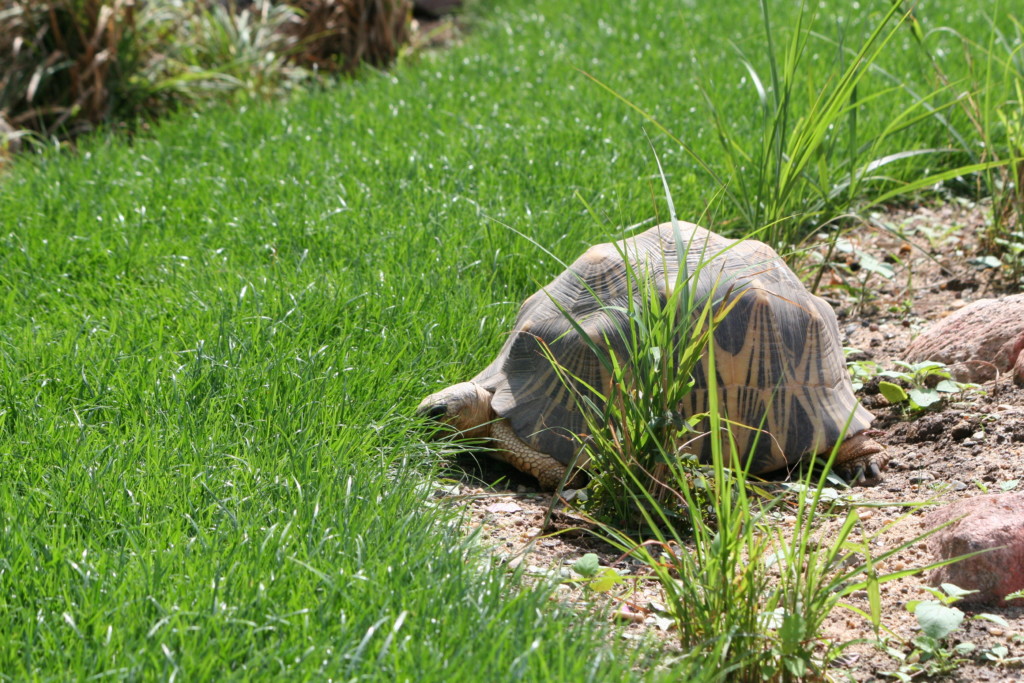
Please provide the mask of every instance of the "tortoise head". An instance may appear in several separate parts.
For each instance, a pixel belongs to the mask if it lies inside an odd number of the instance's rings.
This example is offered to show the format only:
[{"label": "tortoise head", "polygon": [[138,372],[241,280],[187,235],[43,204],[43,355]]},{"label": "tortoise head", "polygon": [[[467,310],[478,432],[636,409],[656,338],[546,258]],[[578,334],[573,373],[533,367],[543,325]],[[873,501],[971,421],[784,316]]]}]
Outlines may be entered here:
[{"label": "tortoise head", "polygon": [[491,407],[492,393],[474,382],[464,382],[449,387],[439,392],[432,394],[421,401],[416,412],[418,416],[432,418],[450,426],[459,432],[460,436],[468,438],[490,438],[490,426],[495,416]]}]

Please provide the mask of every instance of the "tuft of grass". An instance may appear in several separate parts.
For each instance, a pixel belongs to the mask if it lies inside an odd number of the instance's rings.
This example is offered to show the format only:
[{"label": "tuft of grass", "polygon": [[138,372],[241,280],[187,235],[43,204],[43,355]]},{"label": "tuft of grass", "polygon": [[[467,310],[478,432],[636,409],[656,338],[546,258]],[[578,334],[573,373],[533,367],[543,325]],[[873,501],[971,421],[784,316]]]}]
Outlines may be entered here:
[{"label": "tuft of grass", "polygon": [[[1024,260],[1020,257],[1024,248],[1024,228],[1021,223],[1024,212],[1024,117],[1021,113],[1024,101],[1024,28],[1016,17],[1008,16],[1008,28],[1003,28],[994,20],[986,43],[982,45],[951,29],[945,29],[958,37],[971,71],[967,79],[975,96],[964,98],[961,104],[973,128],[980,158],[1002,161],[979,176],[985,194],[991,198],[991,220],[985,235],[986,246],[1003,257],[1008,268],[1010,282],[1024,282]],[[950,79],[937,64],[934,68],[939,80]]]},{"label": "tuft of grass", "polygon": [[723,154],[718,165],[706,153],[670,131],[647,112],[602,82],[596,81],[674,140],[721,191],[732,210],[733,231],[741,234],[763,229],[764,240],[777,249],[799,243],[809,234],[831,224],[850,213],[928,188],[949,179],[1002,167],[1005,161],[971,164],[927,174],[908,183],[883,172],[915,157],[949,157],[949,148],[923,147],[903,149],[896,146],[908,129],[942,120],[941,113],[955,102],[934,106],[930,101],[944,94],[950,86],[939,87],[925,96],[914,95],[910,104],[900,106],[883,126],[867,133],[860,121],[864,110],[876,99],[897,100],[904,87],[869,88],[867,82],[886,51],[903,29],[920,30],[912,11],[895,1],[856,49],[849,49],[838,43],[836,59],[823,71],[807,68],[815,14],[802,2],[781,55],[776,52],[777,37],[767,2],[760,2],[768,78],[757,71],[754,57],[736,45],[742,65],[757,96],[758,121],[753,134],[737,131],[731,109],[736,103],[723,104],[717,94],[720,88],[711,80],[698,82]]},{"label": "tuft of grass", "polygon": [[994,169],[985,176],[986,186],[992,198],[992,221],[988,236],[989,241],[1009,256],[1013,277],[1019,281],[1024,280],[1024,261],[1020,257],[1024,236],[1024,129],[1024,41],[1024,25],[1015,17],[1010,16],[1010,28],[1004,31],[993,21],[988,45],[984,52],[986,67],[983,111],[978,132],[984,143],[986,153],[1005,160],[1006,164]]},{"label": "tuft of grass", "polygon": [[[1024,96],[1024,29],[1018,17],[1002,12],[1000,2],[987,17],[990,29],[982,40],[973,37],[953,26],[939,26],[925,31],[916,18],[912,18],[916,48],[925,56],[937,87],[936,92],[951,91],[958,93],[953,101],[961,116],[935,109],[935,117],[947,130],[958,151],[974,164],[974,171],[954,180],[961,185],[970,186],[973,194],[991,199],[991,220],[983,236],[983,249],[1003,255],[1010,282],[1019,283],[1024,276],[1024,265],[1020,258],[1024,243],[1020,228],[1024,202],[1024,190],[1021,183],[1024,175],[1024,120],[1020,114]],[[967,71],[952,74],[939,55],[957,55]],[[900,83],[900,78],[877,67],[873,68],[892,83]]]},{"label": "tuft of grass", "polygon": [[297,27],[308,26],[288,3],[257,0],[240,10],[232,3],[191,0],[183,4],[169,7],[165,22],[186,38],[169,41],[160,59],[169,75],[163,89],[171,93],[176,101],[193,105],[199,102],[218,99],[274,98],[293,92],[314,79],[313,75],[289,63],[289,58],[299,50],[297,37],[293,34]]},{"label": "tuft of grass", "polygon": [[[732,429],[752,427],[728,422],[718,407],[714,349],[709,333],[728,313],[728,304],[713,304],[679,292],[691,291],[692,281],[681,278],[658,305],[660,285],[631,269],[640,294],[628,304],[630,358],[618,359],[595,344],[592,350],[608,368],[612,379],[604,410],[589,410],[586,452],[594,475],[593,492],[585,508],[596,517],[603,537],[624,552],[644,562],[661,585],[683,652],[676,669],[695,679],[741,681],[816,679],[825,676],[831,662],[848,646],[824,638],[823,623],[854,591],[867,590],[871,609],[866,613],[845,604],[880,629],[882,622],[879,586],[927,568],[879,574],[876,564],[926,538],[933,530],[875,556],[872,549],[885,529],[856,538],[862,507],[828,487],[828,471],[836,454],[810,460],[805,476],[780,494],[746,482],[748,457],[730,436]],[[692,384],[690,372],[704,353],[708,355],[708,413],[690,417],[675,413]],[[699,421],[708,421],[711,458],[705,465],[681,456]],[[818,530],[822,520],[839,517],[842,524],[824,540]],[[779,522],[788,514],[795,520],[791,528]]]},{"label": "tuft of grass", "polygon": [[135,3],[129,0],[114,0],[109,3],[84,0],[65,0],[57,2],[30,2],[26,0],[10,0],[0,12],[0,55],[3,65],[0,75],[0,108],[12,125],[49,134],[59,130],[66,130],[74,134],[93,129],[102,122],[129,114],[123,108],[123,101],[131,99],[131,81],[142,69],[151,34]]},{"label": "tuft of grass", "polygon": [[291,61],[307,68],[332,72],[341,70],[351,74],[363,63],[381,67],[386,66],[393,62],[408,39],[412,2],[408,0],[368,0],[341,2],[334,0],[289,0],[289,4],[297,10],[299,19],[286,29],[296,40],[297,48],[291,55]]},{"label": "tuft of grass", "polygon": [[9,0],[0,12],[0,112],[13,126],[52,136],[74,137],[103,125],[127,126],[178,107],[240,97],[278,98],[317,80],[320,73],[354,73],[363,62],[382,67],[393,62],[408,37],[409,0],[257,0],[245,3],[220,0],[49,0],[45,2]]},{"label": "tuft of grass", "polygon": [[[826,458],[812,457],[803,477],[790,490],[774,494],[745,482],[757,439],[747,453],[739,448],[733,429],[759,429],[763,426],[730,421],[720,409],[713,333],[743,293],[701,283],[701,274],[719,254],[687,241],[676,218],[667,180],[661,174],[675,238],[675,250],[648,264],[630,252],[628,240],[621,249],[629,295],[624,306],[603,306],[605,319],[622,322],[602,340],[591,339],[579,321],[570,321],[610,378],[593,399],[578,392],[589,429],[582,448],[593,478],[585,509],[596,517],[602,536],[625,553],[643,561],[660,583],[683,651],[676,670],[693,679],[743,681],[819,679],[849,643],[837,644],[822,635],[825,621],[851,592],[867,590],[870,607],[867,613],[845,605],[871,622],[877,633],[882,621],[879,585],[917,573],[919,568],[879,575],[877,563],[919,542],[933,530],[875,556],[872,549],[885,529],[856,538],[861,507],[828,487],[828,474],[849,423]],[[695,369],[706,355],[707,413],[686,416],[679,412],[694,384]],[[710,463],[686,456],[689,441],[700,436],[710,441]],[[553,355],[549,360],[567,388],[581,385]],[[823,517],[843,520],[825,542],[818,532]],[[779,523],[788,512],[795,521],[790,529]],[[707,434],[697,434],[706,422]]]}]

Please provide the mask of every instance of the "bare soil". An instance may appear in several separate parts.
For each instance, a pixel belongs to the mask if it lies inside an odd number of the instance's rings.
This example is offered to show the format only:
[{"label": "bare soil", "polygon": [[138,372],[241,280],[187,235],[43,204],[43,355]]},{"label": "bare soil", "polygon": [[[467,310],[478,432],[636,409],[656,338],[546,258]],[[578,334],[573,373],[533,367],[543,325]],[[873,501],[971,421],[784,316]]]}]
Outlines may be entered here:
[{"label": "bare soil", "polygon": [[[810,273],[824,260],[828,263],[817,291],[835,306],[846,345],[861,350],[854,358],[877,362],[885,371],[894,369],[908,343],[923,326],[979,298],[994,297],[1013,291],[997,271],[971,262],[979,257],[987,213],[986,206],[954,201],[940,206],[904,206],[873,215],[848,234],[842,249],[830,252],[825,244],[813,246],[801,268]],[[866,383],[859,396],[876,417],[877,439],[892,456],[884,481],[879,486],[852,490],[863,501],[891,505],[863,510],[860,524],[867,535],[891,524],[878,540],[876,555],[924,532],[920,519],[932,506],[1003,490],[1024,490],[1024,391],[1005,377],[976,390],[950,396],[939,408],[913,414],[886,401],[873,381]],[[572,576],[569,566],[587,552],[597,553],[603,564],[641,574],[643,568],[594,537],[586,521],[560,502],[545,526],[551,500],[530,478],[488,458],[463,458],[454,470],[461,482],[444,490],[451,500],[467,506],[471,521],[494,552],[514,566],[522,564],[535,574]],[[1008,657],[1024,657],[1024,608],[962,609],[970,616],[983,612],[1002,616],[1010,627],[971,618],[950,639],[950,643],[971,642],[976,650],[942,681],[1024,681],[1021,665],[992,663],[982,653],[999,644],[1009,649]],[[869,623],[850,610],[836,609],[822,635],[837,642],[856,641],[829,673],[837,680],[895,680],[882,674],[899,669],[899,661],[885,652]],[[671,650],[674,634],[660,610],[661,595],[655,581],[640,581],[627,596],[610,596],[609,612],[626,638],[658,637]],[[918,631],[915,617],[906,608],[907,601],[932,597],[920,588],[928,577],[917,575],[882,585],[884,637],[889,647],[909,654]],[[921,543],[890,559],[880,572],[925,566],[933,560]],[[594,596],[575,584],[561,585],[560,598],[591,607]],[[854,594],[848,602],[867,611],[867,596]],[[915,510],[914,502],[930,503]],[[828,534],[829,521],[819,531]]]}]

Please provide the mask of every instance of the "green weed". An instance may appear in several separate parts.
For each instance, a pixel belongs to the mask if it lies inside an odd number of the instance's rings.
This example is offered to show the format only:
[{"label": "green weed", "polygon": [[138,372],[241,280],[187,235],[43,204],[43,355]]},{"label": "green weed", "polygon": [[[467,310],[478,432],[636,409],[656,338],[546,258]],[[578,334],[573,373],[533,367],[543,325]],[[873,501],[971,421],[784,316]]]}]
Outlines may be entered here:
[{"label": "green weed", "polygon": [[877,376],[895,379],[902,383],[883,381],[878,382],[879,391],[892,404],[905,404],[911,412],[921,411],[934,407],[946,396],[980,389],[980,385],[955,381],[945,364],[933,361],[925,361],[917,363],[909,363],[901,361],[893,361],[903,370],[890,370],[879,372]]},{"label": "green weed", "polygon": [[[933,600],[911,600],[905,607],[916,616],[922,634],[912,639],[912,648],[909,654],[895,647],[887,647],[886,652],[901,662],[899,670],[882,674],[904,681],[910,681],[921,675],[936,676],[948,675],[977,650],[976,646],[968,641],[950,645],[947,639],[960,628],[966,616],[961,610],[953,605],[975,591],[962,589],[952,584],[945,583],[938,588],[924,586],[920,588],[935,596]],[[995,647],[984,652],[983,656],[988,660],[1003,665],[1014,664],[1022,658],[1008,658],[1006,648]],[[969,618],[990,621],[1005,627],[1009,626],[1005,619],[996,614],[980,613]]]}]

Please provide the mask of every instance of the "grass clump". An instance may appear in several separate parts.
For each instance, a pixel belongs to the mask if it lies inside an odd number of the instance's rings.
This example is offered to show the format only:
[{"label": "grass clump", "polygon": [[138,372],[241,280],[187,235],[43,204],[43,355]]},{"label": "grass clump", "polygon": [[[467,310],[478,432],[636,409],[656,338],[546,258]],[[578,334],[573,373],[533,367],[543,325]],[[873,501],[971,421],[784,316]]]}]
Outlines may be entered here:
[{"label": "grass clump", "polygon": [[[808,467],[802,479],[779,492],[745,481],[757,443],[742,451],[736,431],[750,429],[739,415],[731,423],[720,407],[713,330],[724,322],[743,290],[708,293],[695,285],[717,253],[702,254],[695,268],[686,269],[686,241],[677,228],[678,280],[662,283],[637,267],[626,269],[637,294],[626,307],[628,358],[620,358],[594,343],[592,349],[612,377],[605,406],[591,405],[585,449],[594,476],[585,509],[602,521],[600,533],[622,551],[644,562],[660,584],[683,651],[674,671],[694,680],[752,681],[820,679],[849,643],[836,643],[822,636],[824,622],[851,592],[866,590],[870,597],[870,613],[858,612],[878,629],[881,624],[879,585],[918,572],[918,568],[880,575],[875,564],[920,541],[928,533],[875,556],[871,550],[882,530],[857,539],[861,508],[828,487],[828,472],[836,453],[809,460],[826,466],[824,470]],[[707,413],[682,415],[698,364],[707,355]],[[700,437],[708,440],[710,457],[704,462],[685,456],[689,443]],[[841,520],[827,538],[818,531],[823,520]],[[794,520],[791,526],[781,523],[786,516]]]},{"label": "grass clump", "polygon": [[[947,132],[950,148],[939,152],[957,151],[957,157],[968,160],[970,165],[960,176],[946,177],[954,190],[991,201],[990,221],[982,236],[983,248],[1003,256],[1004,260],[994,267],[1005,267],[1009,282],[1019,284],[1024,276],[1020,255],[1024,248],[1020,219],[1024,206],[1024,193],[1021,182],[1024,171],[1024,122],[1020,114],[1024,96],[1024,32],[1019,18],[1003,10],[998,1],[985,15],[989,28],[983,38],[972,36],[953,25],[928,26],[926,20],[919,18],[914,7],[904,18],[912,30],[915,50],[923,55],[932,75],[933,91],[927,96],[920,95],[900,77],[873,64],[873,70],[881,74],[896,88],[904,89],[920,103]],[[956,95],[943,105],[932,105],[930,101],[944,92]],[[952,69],[948,63],[948,56],[956,56],[966,71]]]},{"label": "grass clump", "polygon": [[178,107],[243,96],[269,99],[282,96],[318,79],[318,73],[354,73],[363,62],[382,67],[393,61],[408,38],[409,0],[257,0],[248,3],[222,0],[7,0],[0,12],[0,117],[12,126],[48,136],[73,137],[102,125],[133,126],[137,120],[158,116]]},{"label": "grass clump", "polygon": [[[964,78],[970,96],[962,98],[960,104],[973,130],[958,133],[958,139],[975,141],[973,145],[964,145],[980,160],[995,160],[1000,162],[977,176],[980,192],[991,199],[991,220],[984,236],[987,248],[1003,257],[999,265],[1005,267],[1009,281],[1019,285],[1024,284],[1024,225],[1024,118],[1021,113],[1024,102],[1024,29],[1019,19],[1011,15],[1006,18],[1009,25],[1004,28],[993,19],[987,41],[980,43],[951,28],[944,28],[941,32],[953,34],[960,42],[959,49],[970,66],[970,73]],[[937,78],[941,83],[951,80],[933,55],[935,48],[925,44]]]},{"label": "grass clump", "polygon": [[313,70],[354,72],[363,63],[381,67],[389,65],[399,54],[409,35],[409,17],[412,7],[411,0],[363,0],[359,2],[330,0],[291,0],[288,4],[296,9],[298,20],[290,23],[286,30],[295,38],[298,47],[291,56],[293,62]]},{"label": "grass clump", "polygon": [[154,41],[155,35],[149,29],[146,11],[127,0],[106,3],[71,0],[60,2],[30,2],[26,0],[12,0],[4,3],[0,18],[0,113],[13,126],[49,133],[62,129],[74,134],[90,130],[104,121],[129,115],[137,96],[132,81],[138,77],[149,78],[146,70],[148,43]]},{"label": "grass clump", "polygon": [[[734,45],[757,98],[756,119],[753,132],[737,128],[731,111],[736,102],[722,100],[718,83],[702,79],[697,81],[722,152],[716,164],[707,151],[671,133],[650,114],[611,90],[680,146],[721,191],[730,209],[731,230],[741,234],[763,229],[763,239],[775,248],[792,245],[854,211],[881,204],[901,195],[913,194],[948,180],[1005,166],[1003,159],[950,168],[950,150],[945,147],[901,148],[907,130],[945,120],[942,113],[958,100],[934,104],[949,93],[950,85],[943,85],[921,96],[900,83],[881,89],[869,83],[883,56],[903,31],[921,32],[912,9],[894,1],[858,48],[849,48],[841,41],[835,43],[836,55],[822,68],[808,68],[811,41],[823,38],[813,27],[816,12],[801,2],[783,49],[775,48],[779,36],[767,2],[760,2],[760,12],[765,37],[762,60],[767,62],[767,77],[757,70],[755,56]],[[914,157],[937,157],[943,169],[906,183],[886,171]],[[867,132],[861,120],[873,101],[884,97],[899,102],[901,95],[909,95],[909,103],[899,105],[886,123]]]},{"label": "grass clump", "polygon": [[[877,555],[871,549],[885,529],[856,538],[861,508],[828,486],[829,471],[854,417],[851,413],[829,453],[807,457],[806,473],[793,485],[781,488],[747,484],[750,468],[763,468],[758,440],[776,438],[765,432],[771,405],[756,425],[756,405],[727,416],[718,382],[733,375],[733,368],[719,369],[717,351],[728,347],[729,318],[750,288],[738,263],[722,268],[723,256],[739,243],[721,242],[678,222],[666,179],[662,173],[674,246],[653,257],[627,239],[617,245],[624,265],[626,303],[604,304],[600,313],[611,328],[595,339],[593,317],[581,322],[564,312],[608,378],[593,398],[579,390],[575,397],[585,410],[588,431],[581,448],[593,478],[584,508],[599,520],[602,535],[623,552],[641,560],[659,582],[683,651],[675,671],[695,680],[799,680],[822,678],[846,646],[823,637],[823,624],[848,595],[865,589],[869,597],[869,611],[846,606],[871,622],[876,631],[881,627],[880,585],[922,571],[916,568],[880,575],[875,565],[934,532],[929,532]],[[579,387],[581,380],[553,354],[549,359],[567,388]],[[770,324],[731,328],[746,334],[774,334]],[[745,360],[753,367],[772,368],[774,359],[755,355]],[[796,296],[773,290],[781,305],[803,306]],[[617,291],[589,293],[598,301],[623,299]],[[764,353],[789,355],[783,345],[764,344]],[[819,532],[823,520],[837,520],[827,539]],[[752,279],[773,266],[748,263]],[[592,572],[594,583],[615,580]],[[825,405],[820,419],[831,419]]]}]

